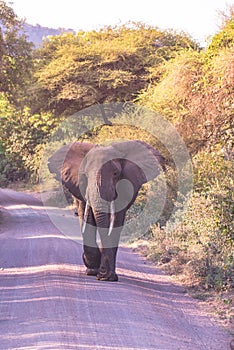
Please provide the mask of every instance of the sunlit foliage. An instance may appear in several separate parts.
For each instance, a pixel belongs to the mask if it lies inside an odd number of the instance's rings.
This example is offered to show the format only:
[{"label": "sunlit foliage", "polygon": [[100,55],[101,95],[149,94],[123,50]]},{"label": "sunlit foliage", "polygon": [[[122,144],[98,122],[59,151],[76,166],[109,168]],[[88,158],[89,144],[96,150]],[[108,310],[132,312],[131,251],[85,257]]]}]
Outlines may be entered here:
[{"label": "sunlit foliage", "polygon": [[175,56],[177,52],[183,49],[198,47],[188,36],[167,31],[161,31],[156,28],[146,26],[142,24],[130,24],[119,27],[108,27],[99,31],[85,32],[79,32],[75,35],[71,34],[66,34],[56,37],[52,37],[45,41],[43,47],[38,53],[38,67],[36,75],[37,80],[34,89],[34,95],[44,96],[34,107],[46,110],[53,109],[56,115],[68,115],[96,103],[123,101],[131,101],[137,97],[138,92],[150,83],[154,77],[151,72],[153,68]]}]

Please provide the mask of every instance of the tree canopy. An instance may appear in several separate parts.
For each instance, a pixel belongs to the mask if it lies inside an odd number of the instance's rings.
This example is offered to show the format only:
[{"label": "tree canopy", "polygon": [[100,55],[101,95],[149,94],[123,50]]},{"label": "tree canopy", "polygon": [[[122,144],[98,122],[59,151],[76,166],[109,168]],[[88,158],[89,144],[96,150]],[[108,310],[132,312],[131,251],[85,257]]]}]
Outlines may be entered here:
[{"label": "tree canopy", "polygon": [[138,102],[162,114],[174,123],[183,137],[191,152],[195,154],[204,147],[211,147],[218,143],[223,147],[231,147],[232,140],[234,111],[233,107],[234,93],[234,12],[232,9],[229,16],[226,20],[220,32],[216,34],[207,49],[202,51],[186,50],[178,52],[174,58],[164,63],[163,67],[164,73],[159,81],[149,85],[147,89],[139,94]]},{"label": "tree canopy", "polygon": [[145,88],[153,79],[157,79],[159,72],[152,74],[153,69],[166,60],[170,60],[179,51],[183,49],[198,49],[196,43],[185,34],[178,34],[171,31],[164,31],[138,23],[126,25],[119,27],[108,27],[99,31],[79,32],[74,35],[70,33],[55,37],[51,37],[45,41],[42,49],[38,51],[38,67],[36,75],[36,82],[33,93],[37,96],[43,96],[42,100],[43,104],[34,102],[34,108],[51,109],[58,115],[64,114],[68,115],[96,103],[119,101],[133,101],[141,89]]},{"label": "tree canopy", "polygon": [[25,36],[21,30],[21,22],[14,12],[12,8],[8,6],[5,2],[1,0],[0,3],[0,92],[4,92],[11,100],[18,101],[22,98],[26,91],[25,89],[31,75],[32,67],[32,45],[27,41]]}]

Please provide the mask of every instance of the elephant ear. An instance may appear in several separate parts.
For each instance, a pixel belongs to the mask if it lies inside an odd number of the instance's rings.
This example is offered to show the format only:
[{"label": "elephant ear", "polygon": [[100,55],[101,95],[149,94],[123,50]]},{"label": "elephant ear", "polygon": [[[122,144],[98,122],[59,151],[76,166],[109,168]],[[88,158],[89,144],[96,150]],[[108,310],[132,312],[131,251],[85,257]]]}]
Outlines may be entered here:
[{"label": "elephant ear", "polygon": [[165,160],[161,154],[155,149],[148,144],[142,141],[128,141],[116,143],[113,143],[112,146],[118,149],[122,153],[122,157],[126,160],[123,168],[123,172],[127,173],[131,172],[133,177],[134,171],[134,167],[136,164],[141,171],[140,175],[138,170],[135,175],[138,176],[138,182],[144,183],[153,179],[158,176],[161,171],[164,167]]},{"label": "elephant ear", "polygon": [[48,165],[50,172],[56,174],[55,178],[63,183],[68,189],[71,193],[77,196],[78,178],[78,173],[80,169],[81,164],[84,158],[89,151],[97,145],[91,144],[78,142],[74,142],[69,144],[62,147],[52,155],[49,159]]}]

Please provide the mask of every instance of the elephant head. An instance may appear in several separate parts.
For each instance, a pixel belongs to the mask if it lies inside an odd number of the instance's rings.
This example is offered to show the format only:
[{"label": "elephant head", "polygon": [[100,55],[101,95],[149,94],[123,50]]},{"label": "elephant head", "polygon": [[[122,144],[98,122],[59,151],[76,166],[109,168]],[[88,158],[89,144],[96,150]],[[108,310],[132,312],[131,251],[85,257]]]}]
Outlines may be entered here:
[{"label": "elephant head", "polygon": [[164,163],[164,159],[159,152],[146,143],[139,141],[125,141],[123,142],[116,142],[106,146],[75,142],[69,145],[63,147],[52,156],[49,160],[49,168],[51,172],[56,174],[56,178],[62,181],[63,185],[80,201],[82,209],[80,217],[83,223],[82,228],[83,235],[88,229],[86,223],[98,228],[103,247],[107,249],[118,245],[119,235],[124,222],[126,212],[136,199],[139,190],[143,184],[157,176],[160,172]]}]

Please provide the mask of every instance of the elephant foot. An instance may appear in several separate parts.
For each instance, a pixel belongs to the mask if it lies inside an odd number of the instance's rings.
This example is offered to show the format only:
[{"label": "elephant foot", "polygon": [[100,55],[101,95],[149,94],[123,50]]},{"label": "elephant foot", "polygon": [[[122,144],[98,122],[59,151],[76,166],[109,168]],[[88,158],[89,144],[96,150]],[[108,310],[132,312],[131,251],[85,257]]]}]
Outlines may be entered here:
[{"label": "elephant foot", "polygon": [[[89,248],[88,252],[84,253],[82,255],[84,263],[87,268],[86,273],[88,275],[94,275],[96,276],[99,270],[100,262],[101,257],[99,249],[95,248]],[[86,246],[86,250],[87,252],[87,248]]]},{"label": "elephant foot", "polygon": [[96,268],[87,268],[86,271],[86,275],[91,276],[97,276],[98,274],[98,269]]},{"label": "elephant foot", "polygon": [[110,273],[112,274],[107,274],[99,272],[97,275],[97,279],[101,281],[105,281],[114,282],[118,281],[118,275],[114,272]]}]

